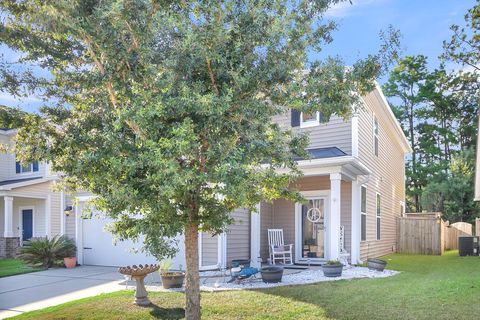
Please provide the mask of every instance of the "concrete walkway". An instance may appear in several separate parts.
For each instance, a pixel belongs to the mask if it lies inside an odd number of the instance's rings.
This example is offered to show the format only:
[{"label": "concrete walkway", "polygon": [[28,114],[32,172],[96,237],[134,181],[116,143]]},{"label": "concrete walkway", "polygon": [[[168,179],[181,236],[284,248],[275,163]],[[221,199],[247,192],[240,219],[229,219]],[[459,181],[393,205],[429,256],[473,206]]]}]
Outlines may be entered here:
[{"label": "concrete walkway", "polygon": [[117,268],[113,267],[81,266],[73,269],[51,269],[44,271],[2,278],[0,278],[0,320],[9,317],[28,311],[37,310],[71,301],[104,293],[112,292],[125,289],[125,278],[117,272]]}]

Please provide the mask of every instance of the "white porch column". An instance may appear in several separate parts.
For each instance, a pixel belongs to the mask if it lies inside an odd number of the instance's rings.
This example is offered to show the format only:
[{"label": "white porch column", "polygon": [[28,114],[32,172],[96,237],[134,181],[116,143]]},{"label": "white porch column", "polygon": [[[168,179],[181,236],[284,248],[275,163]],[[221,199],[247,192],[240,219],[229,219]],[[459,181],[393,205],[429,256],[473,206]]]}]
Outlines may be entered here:
[{"label": "white porch column", "polygon": [[223,233],[217,236],[218,242],[218,266],[221,268],[226,268],[227,264],[227,237],[225,232],[223,232]]},{"label": "white porch column", "polygon": [[338,260],[340,256],[340,232],[341,210],[341,173],[331,173],[330,176],[331,191],[330,196],[330,208],[329,227],[327,231],[329,234],[329,252],[328,250],[330,260]]},{"label": "white porch column", "polygon": [[45,201],[45,234],[47,238],[50,238],[51,236],[51,213],[52,215],[51,208],[51,196],[49,193]]},{"label": "white porch column", "polygon": [[360,238],[361,234],[360,199],[360,187],[357,179],[352,182],[352,203],[351,207],[352,211],[351,212],[351,264],[358,264],[360,261],[360,243],[361,239]]},{"label": "white porch column", "polygon": [[251,230],[250,235],[251,233],[250,246],[250,252],[251,266],[257,268],[261,266],[260,257],[260,238],[261,234],[260,223],[261,215],[260,208],[260,202],[256,208],[256,212],[252,212],[250,217],[251,221]]},{"label": "white porch column", "polygon": [[14,237],[13,228],[13,197],[9,196],[4,196],[4,237]]},{"label": "white porch column", "polygon": [[66,219],[64,211],[66,206],[65,201],[65,193],[63,188],[62,188],[60,196],[61,196],[60,203],[60,235],[64,235],[65,233],[66,223]]},{"label": "white porch column", "polygon": [[77,251],[77,260],[79,264],[83,264],[83,224],[81,216],[81,209],[79,208],[80,202],[79,204],[74,206],[75,218],[75,232]]}]

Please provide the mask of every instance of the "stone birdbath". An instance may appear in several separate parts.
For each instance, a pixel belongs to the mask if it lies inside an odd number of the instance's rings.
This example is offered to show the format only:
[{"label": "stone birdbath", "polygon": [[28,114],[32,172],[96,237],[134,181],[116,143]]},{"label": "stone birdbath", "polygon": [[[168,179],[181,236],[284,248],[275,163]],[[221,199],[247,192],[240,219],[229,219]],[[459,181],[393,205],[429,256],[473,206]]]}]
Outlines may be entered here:
[{"label": "stone birdbath", "polygon": [[148,264],[144,265],[144,266],[140,264],[139,266],[133,265],[134,266],[121,267],[118,269],[119,273],[129,276],[136,281],[136,290],[134,304],[141,306],[146,306],[151,304],[151,303],[147,296],[148,294],[146,290],[144,282],[144,278],[150,273],[157,271],[159,269],[159,265],[155,264],[148,265]]}]

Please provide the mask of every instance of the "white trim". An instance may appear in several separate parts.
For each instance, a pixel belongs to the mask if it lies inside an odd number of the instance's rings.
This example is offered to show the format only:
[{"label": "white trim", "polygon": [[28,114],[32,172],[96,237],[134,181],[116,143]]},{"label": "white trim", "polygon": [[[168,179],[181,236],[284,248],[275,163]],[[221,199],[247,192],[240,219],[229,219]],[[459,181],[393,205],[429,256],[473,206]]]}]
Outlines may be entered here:
[{"label": "white trim", "polygon": [[360,254],[361,232],[361,190],[357,180],[353,180],[352,183],[352,194],[351,217],[351,264],[358,264],[360,261]]},{"label": "white trim", "polygon": [[252,267],[261,267],[260,241],[261,243],[261,203],[256,204],[256,210],[250,214],[250,258]]},{"label": "white trim", "polygon": [[314,120],[310,120],[304,121],[303,118],[303,112],[300,113],[300,128],[306,128],[318,126],[320,125],[320,113],[318,110],[316,113],[316,116]]},{"label": "white trim", "polygon": [[226,258],[227,248],[227,240],[226,233],[224,232],[217,236],[218,244],[217,251],[218,249],[217,257],[217,261],[218,261],[217,265],[221,268],[225,268],[226,267],[226,263],[227,257]]},{"label": "white trim", "polygon": [[329,242],[328,247],[329,248],[327,252],[329,260],[339,260],[340,256],[340,237],[341,215],[341,173],[330,173],[330,212],[327,233],[329,233],[328,238]]},{"label": "white trim", "polygon": [[60,235],[64,235],[65,234],[66,226],[66,220],[64,210],[66,207],[65,199],[65,195],[64,188],[62,188],[60,195],[61,199],[60,200]]},{"label": "white trim", "polygon": [[352,156],[354,157],[358,157],[359,155],[359,119],[358,114],[354,114],[351,119],[351,128],[352,138],[351,136],[352,142]]},{"label": "white trim", "polygon": [[75,216],[75,235],[77,250],[77,259],[79,264],[83,264],[84,259],[83,254],[84,250],[83,245],[83,221],[81,217],[81,211],[78,205],[74,206]]},{"label": "white trim", "polygon": [[13,226],[13,202],[14,198],[13,197],[9,195],[5,195],[4,198],[4,232],[3,236],[6,237],[14,237]]},{"label": "white trim", "polygon": [[27,193],[9,192],[4,192],[0,191],[0,196],[8,196],[26,198],[41,199],[45,199],[47,198],[43,192],[43,194],[39,193]]},{"label": "white trim", "polygon": [[36,224],[35,221],[35,214],[36,216],[35,210],[35,206],[19,206],[18,210],[19,214],[19,234],[20,244],[22,247],[23,243],[23,211],[26,210],[32,210],[32,238],[37,236],[35,229]]},{"label": "white trim", "polygon": [[198,232],[198,246],[199,264],[199,268],[201,271],[202,263],[202,256],[203,258],[202,249],[202,231]]},{"label": "white trim", "polygon": [[380,96],[381,101],[384,105],[382,109],[390,123],[393,128],[400,143],[404,152],[409,153],[413,152],[408,140],[405,135],[398,121],[392,111],[386,98],[385,97],[383,92],[378,82],[375,82],[376,89]]},{"label": "white trim", "polygon": [[13,189],[31,185],[38,184],[51,181],[56,179],[38,178],[40,179],[34,179],[26,181],[19,182],[15,182],[7,185],[0,186],[0,190],[3,190],[8,191]]},{"label": "white trim", "polygon": [[404,201],[399,201],[399,203],[401,208],[400,212],[402,216],[405,212],[405,205]]},{"label": "white trim", "polygon": [[[380,219],[380,225],[381,223],[381,202],[382,204],[381,194],[378,192],[376,192],[375,199],[375,239],[376,241],[380,241],[381,239],[381,227],[380,230],[380,238],[378,235],[378,224],[377,219]],[[378,197],[380,197],[380,215],[378,215]]]},{"label": "white trim", "polygon": [[[328,228],[325,229],[324,237],[324,246],[325,254],[324,258],[306,258],[302,257],[303,248],[302,235],[302,213],[301,208],[302,204],[297,202],[295,205],[295,246],[294,244],[295,252],[295,263],[321,263],[326,261],[327,259],[328,242],[329,234]],[[329,222],[330,209],[329,205],[330,201],[330,190],[315,190],[313,191],[300,191],[301,195],[307,200],[314,199],[324,199],[325,213],[325,218],[324,225],[327,226]]]},{"label": "white trim", "polygon": [[47,238],[50,238],[51,236],[51,194],[49,194],[48,193],[47,198],[45,201],[45,234]]}]

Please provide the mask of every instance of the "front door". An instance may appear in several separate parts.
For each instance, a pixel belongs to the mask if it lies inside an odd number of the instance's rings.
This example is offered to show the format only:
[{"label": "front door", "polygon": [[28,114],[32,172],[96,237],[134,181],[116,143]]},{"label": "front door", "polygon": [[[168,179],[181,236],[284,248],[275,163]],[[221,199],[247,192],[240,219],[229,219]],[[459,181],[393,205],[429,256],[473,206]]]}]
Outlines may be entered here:
[{"label": "front door", "polygon": [[29,240],[32,238],[33,234],[33,210],[31,209],[25,209],[27,210],[22,210],[22,229],[23,227],[22,236],[22,240],[24,241]]},{"label": "front door", "polygon": [[317,259],[325,259],[325,210],[325,206],[326,198],[310,198],[307,204],[301,204],[301,233],[299,236],[301,237],[302,251],[300,252],[300,260],[309,261]]}]

